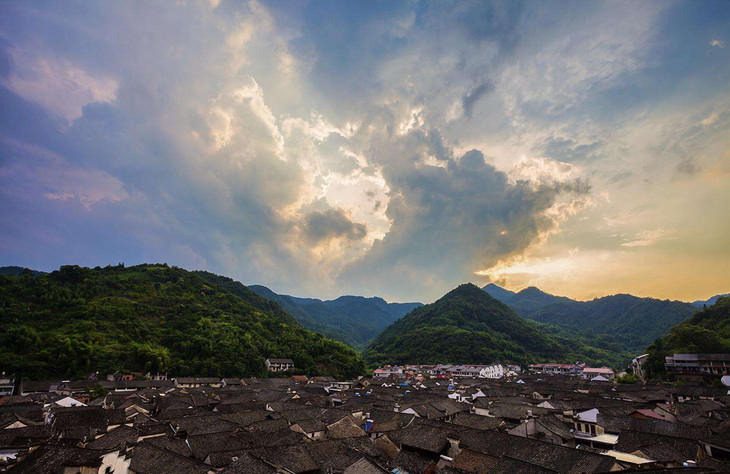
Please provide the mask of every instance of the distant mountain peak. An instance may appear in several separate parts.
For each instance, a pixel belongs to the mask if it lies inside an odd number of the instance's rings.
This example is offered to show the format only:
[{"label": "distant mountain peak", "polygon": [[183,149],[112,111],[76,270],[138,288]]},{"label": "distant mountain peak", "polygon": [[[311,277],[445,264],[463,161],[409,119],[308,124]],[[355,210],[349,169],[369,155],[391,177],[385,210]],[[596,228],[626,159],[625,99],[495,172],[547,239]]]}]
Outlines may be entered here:
[{"label": "distant mountain peak", "polygon": [[522,295],[547,295],[549,294],[541,290],[535,286],[529,286],[518,292],[518,293]]},{"label": "distant mountain peak", "polygon": [[25,267],[15,266],[2,266],[0,269],[0,275],[18,277],[26,273],[27,273],[35,277],[46,273],[39,271],[30,269]]},{"label": "distant mountain peak", "polygon": [[337,339],[357,347],[362,347],[389,325],[415,308],[420,307],[422,303],[389,303],[381,297],[366,297],[354,295],[344,295],[331,300],[322,300],[314,298],[304,298],[283,294],[278,294],[263,286],[257,285],[249,285],[249,289],[267,299],[274,301],[286,309],[300,324],[309,329]]},{"label": "distant mountain peak", "polygon": [[384,305],[388,304],[387,301],[380,297],[370,297],[351,295],[344,295],[330,301],[339,303],[342,302],[371,302]]},{"label": "distant mountain peak", "polygon": [[555,340],[522,318],[506,305],[474,284],[467,283],[458,286],[433,303],[417,308],[390,326],[373,340],[365,353],[371,363],[488,363],[513,359],[521,363],[537,358],[558,358],[566,349]]},{"label": "distant mountain peak", "polygon": [[515,292],[505,289],[494,283],[490,283],[481,288],[483,291],[495,298],[505,303],[509,301],[515,294]]},{"label": "distant mountain peak", "polygon": [[690,303],[696,307],[701,308],[704,306],[709,306],[707,307],[714,305],[719,299],[723,297],[730,296],[730,293],[723,293],[725,294],[720,294],[713,296],[706,300],[698,300]]},{"label": "distant mountain peak", "polygon": [[442,297],[441,299],[462,294],[472,294],[477,295],[481,290],[477,286],[472,283],[464,283],[455,288]]}]

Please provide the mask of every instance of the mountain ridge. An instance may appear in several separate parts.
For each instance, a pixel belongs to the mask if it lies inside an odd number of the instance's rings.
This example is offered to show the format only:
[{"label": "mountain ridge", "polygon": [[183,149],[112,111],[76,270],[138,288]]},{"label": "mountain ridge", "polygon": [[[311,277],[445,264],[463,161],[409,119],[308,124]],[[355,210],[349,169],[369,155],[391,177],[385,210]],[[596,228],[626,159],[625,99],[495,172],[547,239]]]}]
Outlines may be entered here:
[{"label": "mountain ridge", "polygon": [[505,294],[503,302],[512,308],[521,316],[542,323],[556,325],[571,332],[587,332],[595,334],[604,334],[608,337],[618,336],[628,351],[641,351],[654,340],[669,331],[671,327],[691,316],[698,309],[690,303],[645,297],[638,297],[624,293],[599,297],[586,301],[578,301],[567,297],[551,295],[535,287],[528,287],[511,295],[500,292],[496,284],[484,286],[483,291],[500,295]]},{"label": "mountain ridge", "polygon": [[730,297],[721,297],[712,305],[699,310],[688,319],[672,327],[667,333],[650,344],[646,350],[649,356],[645,364],[645,369],[649,377],[656,378],[665,376],[665,357],[677,353],[730,353]]},{"label": "mountain ridge", "polygon": [[365,372],[362,360],[352,348],[303,328],[279,305],[259,296],[235,280],[206,272],[193,272],[163,264],[144,264],[131,267],[120,265],[94,269],[76,266],[62,266],[59,270],[33,278],[0,276],[0,325],[4,330],[0,335],[0,367],[24,377],[39,379],[50,377],[84,377],[94,370],[106,373],[121,370],[138,371],[169,371],[177,375],[214,376],[266,376],[265,358],[291,358],[301,373],[331,375],[341,378],[350,378]]},{"label": "mountain ridge", "polygon": [[249,289],[263,297],[276,302],[286,309],[297,321],[305,327],[341,341],[357,348],[363,348],[386,327],[410,311],[422,305],[421,303],[389,303],[381,297],[367,297],[352,295],[344,295],[331,300],[322,300],[314,298],[304,298],[283,294],[279,294],[262,285],[248,285]]},{"label": "mountain ridge", "polygon": [[711,297],[705,300],[697,300],[692,302],[693,305],[699,308],[703,308],[705,306],[711,306],[715,304],[719,299],[725,297],[730,296],[730,293],[721,293],[723,294],[718,294]]},{"label": "mountain ridge", "polygon": [[547,334],[534,323],[521,317],[509,307],[471,283],[467,283],[455,288],[433,303],[415,309],[391,325],[375,338],[362,355],[369,364],[402,363],[489,363],[497,361],[523,363],[540,360],[551,360],[562,361],[580,358],[606,362],[612,357],[608,352],[578,343],[571,347],[571,341]]}]

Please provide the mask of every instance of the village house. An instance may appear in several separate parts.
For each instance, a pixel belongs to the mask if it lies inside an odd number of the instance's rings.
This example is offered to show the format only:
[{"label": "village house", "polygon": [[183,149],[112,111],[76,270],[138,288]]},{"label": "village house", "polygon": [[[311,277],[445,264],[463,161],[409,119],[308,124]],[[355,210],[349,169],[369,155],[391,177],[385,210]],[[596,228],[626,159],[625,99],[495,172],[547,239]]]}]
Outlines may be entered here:
[{"label": "village house", "polygon": [[21,396],[25,396],[33,394],[48,394],[55,391],[61,383],[61,381],[27,381],[23,380],[20,384],[19,389],[19,393]]},{"label": "village house", "polygon": [[384,378],[391,377],[389,376],[394,376],[398,377],[404,375],[404,371],[403,367],[386,365],[386,366],[375,369],[373,373],[373,377]]},{"label": "village house", "polygon": [[643,354],[633,359],[630,365],[633,373],[641,380],[645,380],[645,374],[643,368],[644,363],[646,362],[649,356],[648,354]]},{"label": "village house", "polygon": [[275,372],[290,371],[294,370],[294,361],[291,359],[275,359],[266,359],[265,364],[267,370],[271,372]]},{"label": "village house", "polygon": [[133,374],[127,374],[117,371],[112,374],[108,374],[106,377],[107,382],[108,381],[130,381],[134,379],[134,378]]},{"label": "village house", "polygon": [[608,367],[594,368],[584,367],[582,371],[582,375],[584,379],[592,380],[598,377],[602,378],[602,381],[607,381],[615,379],[614,371]]},{"label": "village house", "polygon": [[[0,456],[9,472],[123,474],[168,472],[225,474],[290,472],[295,473],[368,473],[593,472],[682,469],[692,466],[699,472],[730,472],[730,427],[726,422],[730,409],[726,388],[688,384],[679,385],[651,383],[617,384],[568,375],[536,373],[497,379],[464,375],[448,380],[424,377],[422,366],[404,366],[402,376],[353,380],[333,388],[334,378],[316,376],[300,384],[291,377],[250,379],[186,378],[171,380],[67,381],[59,385],[65,391],[84,390],[97,383],[110,389],[85,405],[74,398],[46,391],[49,383],[44,381],[38,394],[0,397]],[[487,367],[464,363],[463,367]]]},{"label": "village house", "polygon": [[0,396],[11,395],[13,394],[15,377],[11,375],[7,375],[3,371],[0,377]]},{"label": "village house", "polygon": [[149,373],[145,374],[145,378],[149,380],[159,381],[168,380],[168,376],[167,372],[163,373],[159,373],[159,372],[155,373],[147,372]]},{"label": "village house", "polygon": [[503,377],[504,373],[504,367],[500,364],[494,364],[490,365],[461,365],[453,366],[446,370],[447,375],[454,377],[490,378],[495,379]]},{"label": "village house", "polygon": [[576,443],[587,445],[593,448],[613,449],[617,443],[619,437],[615,435],[606,433],[604,428],[598,424],[597,418],[600,412],[596,407],[592,409],[580,412],[573,416],[573,420],[575,439]]},{"label": "village house", "polygon": [[665,367],[668,375],[681,376],[696,376],[711,375],[721,376],[730,374],[730,354],[674,354],[665,358]]},{"label": "village house", "polygon": [[574,364],[552,363],[541,363],[537,364],[531,364],[527,367],[529,371],[535,373],[540,373],[562,375],[581,375],[583,372],[584,364]]},{"label": "village house", "polygon": [[216,377],[180,377],[174,379],[174,386],[182,388],[193,388],[208,387],[219,388],[223,386],[223,379]]}]

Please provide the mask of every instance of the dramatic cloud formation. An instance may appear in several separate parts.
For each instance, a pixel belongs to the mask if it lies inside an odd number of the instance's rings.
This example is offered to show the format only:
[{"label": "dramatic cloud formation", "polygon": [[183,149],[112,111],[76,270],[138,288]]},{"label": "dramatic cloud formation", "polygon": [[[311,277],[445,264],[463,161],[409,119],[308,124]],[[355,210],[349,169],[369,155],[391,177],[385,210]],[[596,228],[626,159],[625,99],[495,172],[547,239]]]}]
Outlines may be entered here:
[{"label": "dramatic cloud formation", "polygon": [[536,283],[549,290],[578,297],[621,291],[693,299],[728,290],[730,186],[730,54],[724,44],[730,7],[726,2],[563,3],[548,2],[271,2],[219,0],[101,4],[9,1],[0,6],[0,261],[46,270],[68,263],[95,265],[157,261],[226,274],[247,283],[262,283],[290,293],[327,297],[344,293],[377,294],[391,299],[430,301],[461,282],[495,280],[513,288]]}]

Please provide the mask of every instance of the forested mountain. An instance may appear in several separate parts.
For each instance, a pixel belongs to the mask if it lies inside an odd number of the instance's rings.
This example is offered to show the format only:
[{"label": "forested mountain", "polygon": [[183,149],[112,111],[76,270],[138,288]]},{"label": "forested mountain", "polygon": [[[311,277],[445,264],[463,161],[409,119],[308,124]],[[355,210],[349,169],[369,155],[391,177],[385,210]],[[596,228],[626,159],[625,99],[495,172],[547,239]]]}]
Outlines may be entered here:
[{"label": "forested mountain", "polygon": [[675,326],[664,336],[653,342],[647,349],[649,357],[644,367],[650,377],[659,377],[663,375],[664,371],[665,356],[677,353],[730,353],[730,297],[721,297],[711,306],[697,312],[685,321]]},{"label": "forested mountain", "polygon": [[121,266],[91,269],[67,265],[54,272],[34,277],[27,273],[17,277],[0,276],[0,368],[22,376],[38,379],[50,377],[79,377],[96,370],[104,373],[122,369],[136,371],[169,371],[174,375],[265,376],[264,360],[269,357],[293,359],[297,368],[307,373],[329,374],[339,377],[352,377],[363,372],[363,362],[352,348],[305,329],[278,305],[259,296],[233,280],[204,272],[192,272],[165,265],[141,265],[127,268]]},{"label": "forested mountain", "polygon": [[263,286],[251,284],[248,288],[262,297],[276,302],[286,310],[301,324],[308,329],[319,332],[327,336],[345,342],[354,347],[363,348],[376,336],[389,325],[410,311],[422,305],[421,303],[388,303],[381,298],[369,298],[358,296],[342,296],[334,300],[322,300],[310,298],[302,298],[279,294]]},{"label": "forested mountain", "polygon": [[667,333],[671,327],[683,321],[695,312],[697,308],[690,303],[650,298],[641,298],[626,294],[620,294],[599,298],[589,301],[578,301],[548,294],[534,287],[529,287],[517,293],[509,292],[491,283],[482,289],[509,306],[522,316],[539,322],[557,326],[571,333],[575,333],[588,338],[587,343],[598,334],[600,339],[608,337],[617,341],[628,351],[640,352],[655,339]]},{"label": "forested mountain", "polygon": [[0,268],[0,275],[11,276],[20,276],[24,273],[28,273],[33,276],[38,276],[44,274],[44,272],[42,272],[18,266],[4,266]]},{"label": "forested mountain", "polygon": [[703,308],[706,306],[711,306],[715,304],[719,299],[723,297],[730,296],[730,293],[723,294],[719,294],[711,297],[706,300],[696,300],[691,304],[698,308]]},{"label": "forested mountain", "polygon": [[489,363],[494,361],[524,363],[532,361],[584,361],[590,363],[603,363],[621,365],[624,356],[587,346],[578,341],[546,334],[533,323],[522,318],[507,306],[472,284],[464,284],[453,290],[437,301],[414,310],[390,326],[373,341],[363,354],[369,364],[395,363]]}]

